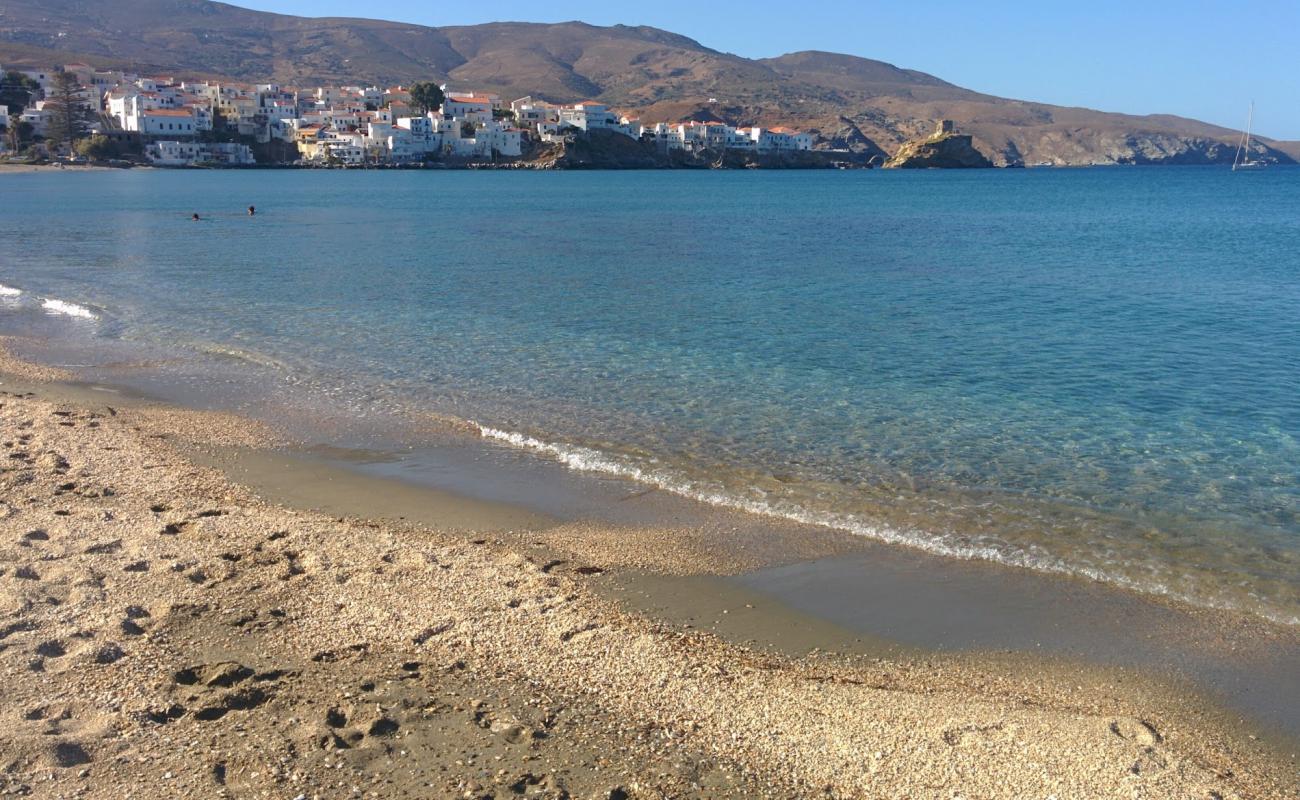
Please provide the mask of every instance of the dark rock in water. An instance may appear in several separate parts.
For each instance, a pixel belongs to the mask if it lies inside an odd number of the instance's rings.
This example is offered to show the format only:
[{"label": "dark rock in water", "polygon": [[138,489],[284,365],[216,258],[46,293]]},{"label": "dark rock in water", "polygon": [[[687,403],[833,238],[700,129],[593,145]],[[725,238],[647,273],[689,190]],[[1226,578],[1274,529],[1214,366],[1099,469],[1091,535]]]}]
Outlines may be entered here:
[{"label": "dark rock in water", "polygon": [[906,142],[899,149],[883,166],[887,168],[939,168],[943,169],[966,168],[992,168],[993,162],[973,146],[971,135],[957,133],[951,121],[945,120],[940,123],[934,134],[924,139]]}]

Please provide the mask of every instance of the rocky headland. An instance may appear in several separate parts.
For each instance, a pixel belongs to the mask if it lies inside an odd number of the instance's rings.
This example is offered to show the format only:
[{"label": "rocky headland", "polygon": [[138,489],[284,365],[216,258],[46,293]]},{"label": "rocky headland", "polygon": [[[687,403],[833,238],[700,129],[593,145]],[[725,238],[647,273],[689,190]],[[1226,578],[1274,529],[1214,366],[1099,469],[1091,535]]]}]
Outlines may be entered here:
[{"label": "rocky headland", "polygon": [[994,166],[993,162],[974,147],[972,135],[958,133],[950,120],[943,120],[938,125],[934,133],[925,138],[906,142],[882,165],[888,169],[915,169],[938,168],[945,169],[968,168],[990,168]]}]

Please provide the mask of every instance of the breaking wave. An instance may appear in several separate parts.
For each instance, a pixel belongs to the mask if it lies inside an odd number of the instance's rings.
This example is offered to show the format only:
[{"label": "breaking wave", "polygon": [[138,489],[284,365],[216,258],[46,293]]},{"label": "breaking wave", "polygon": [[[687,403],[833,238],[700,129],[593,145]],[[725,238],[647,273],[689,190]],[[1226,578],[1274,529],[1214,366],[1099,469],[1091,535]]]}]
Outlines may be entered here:
[{"label": "breaking wave", "polygon": [[39,303],[46,313],[61,313],[66,316],[72,316],[85,320],[99,320],[99,315],[85,306],[80,306],[76,303],[70,303],[66,300],[62,300],[54,298],[46,298]]},{"label": "breaking wave", "polygon": [[22,294],[22,290],[2,284],[0,284],[0,297],[16,297]]},{"label": "breaking wave", "polygon": [[254,366],[280,371],[288,371],[287,363],[257,350],[209,342],[200,342],[192,345],[194,349],[206,355],[245,363]]},{"label": "breaking wave", "polygon": [[47,313],[64,315],[84,319],[98,319],[98,315],[87,307],[74,303],[52,298],[47,298],[42,301],[42,307]]},{"label": "breaking wave", "polygon": [[528,435],[495,428],[471,421],[470,425],[482,438],[550,457],[573,471],[598,473],[633,480],[705,504],[793,522],[836,529],[889,544],[910,547],[939,556],[967,560],[982,560],[1035,571],[1081,577],[1145,594],[1159,595],[1196,606],[1254,613],[1276,623],[1300,627],[1300,617],[1281,610],[1265,608],[1244,608],[1236,601],[1196,596],[1175,590],[1154,579],[1141,579],[1091,566],[1071,564],[1034,546],[1018,546],[1003,542],[979,542],[957,535],[880,525],[850,514],[810,509],[788,501],[748,498],[718,487],[704,485],[662,469],[645,468],[592,448],[544,441]]}]

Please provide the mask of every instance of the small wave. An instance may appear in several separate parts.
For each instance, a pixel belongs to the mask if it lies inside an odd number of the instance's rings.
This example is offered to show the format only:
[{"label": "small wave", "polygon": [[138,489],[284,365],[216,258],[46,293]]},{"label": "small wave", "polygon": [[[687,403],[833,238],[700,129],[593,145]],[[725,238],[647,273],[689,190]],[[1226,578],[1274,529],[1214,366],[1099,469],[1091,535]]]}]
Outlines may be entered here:
[{"label": "small wave", "polygon": [[42,307],[47,313],[58,314],[85,319],[97,319],[98,315],[87,307],[78,304],[51,298],[45,298],[42,303]]},{"label": "small wave", "polygon": [[551,457],[572,470],[599,473],[630,479],[709,505],[739,510],[752,514],[840,530],[895,545],[910,547],[941,556],[965,560],[980,560],[1042,572],[1076,576],[1142,593],[1165,596],[1191,605],[1238,612],[1247,611],[1279,624],[1300,627],[1300,617],[1278,610],[1266,608],[1243,608],[1235,602],[1191,595],[1174,590],[1156,580],[1137,580],[1128,576],[1088,566],[1074,565],[1039,550],[1027,550],[1013,545],[978,543],[962,537],[917,530],[904,530],[872,523],[849,514],[809,509],[793,503],[752,499],[710,487],[703,487],[663,471],[643,469],[591,448],[547,442],[524,434],[497,429],[470,421],[481,437]]},{"label": "small wave", "polygon": [[2,284],[0,284],[0,297],[16,297],[22,294],[22,290]]},{"label": "small wave", "polygon": [[263,353],[254,350],[227,345],[207,342],[201,342],[192,346],[205,355],[242,362],[251,365],[268,369],[283,371],[288,370],[288,364]]}]

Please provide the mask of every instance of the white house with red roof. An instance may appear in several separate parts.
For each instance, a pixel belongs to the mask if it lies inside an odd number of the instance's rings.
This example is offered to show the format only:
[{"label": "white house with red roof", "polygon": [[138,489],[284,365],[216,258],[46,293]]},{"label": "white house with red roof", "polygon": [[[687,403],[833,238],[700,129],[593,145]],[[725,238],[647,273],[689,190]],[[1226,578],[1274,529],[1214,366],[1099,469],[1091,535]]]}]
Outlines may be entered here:
[{"label": "white house with red roof", "polygon": [[758,152],[806,151],[812,149],[812,135],[785,127],[777,127],[770,128],[752,127],[749,133],[756,143]]},{"label": "white house with red roof", "polygon": [[180,138],[193,138],[199,131],[194,108],[188,107],[173,109],[154,109],[144,111],[137,116],[129,118],[137,127],[133,129],[146,136],[160,136]]},{"label": "white house with red roof", "polygon": [[445,94],[442,110],[443,117],[477,123],[485,123],[493,121],[493,105],[492,96],[453,92]]}]

